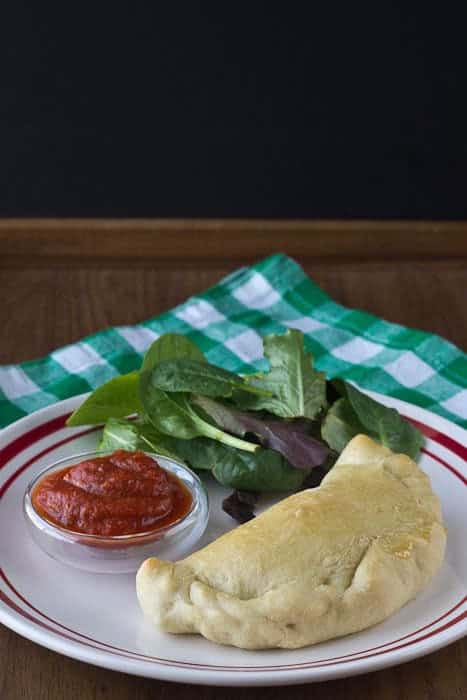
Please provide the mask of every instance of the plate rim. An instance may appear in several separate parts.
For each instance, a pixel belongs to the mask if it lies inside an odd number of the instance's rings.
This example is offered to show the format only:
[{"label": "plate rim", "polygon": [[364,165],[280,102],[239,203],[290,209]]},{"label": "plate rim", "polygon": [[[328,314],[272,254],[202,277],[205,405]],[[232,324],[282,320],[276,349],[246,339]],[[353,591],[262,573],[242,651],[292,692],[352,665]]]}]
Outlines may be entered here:
[{"label": "plate rim", "polygon": [[[361,674],[404,663],[433,652],[462,638],[467,632],[467,624],[457,624],[448,631],[444,628],[428,643],[424,640],[414,640],[414,647],[388,650],[389,657],[384,654],[365,659],[352,659],[339,666],[332,662],[328,667],[257,670],[253,668],[244,674],[232,670],[178,667],[175,662],[166,664],[159,662],[140,659],[126,659],[121,656],[114,658],[108,650],[98,648],[88,649],[75,640],[68,641],[53,634],[54,630],[43,632],[36,623],[23,621],[17,613],[10,612],[0,601],[0,622],[22,636],[40,645],[67,656],[93,665],[131,674],[171,681],[224,686],[252,686],[283,685],[316,682]],[[375,392],[365,391],[372,397],[403,412],[406,406],[407,414],[439,432],[443,432],[463,444],[467,444],[467,431],[441,416],[413,404]],[[25,416],[1,430],[0,435],[2,439],[8,436],[13,441],[29,430],[42,423],[45,415],[48,421],[72,409],[89,394],[89,392],[56,402]]]}]

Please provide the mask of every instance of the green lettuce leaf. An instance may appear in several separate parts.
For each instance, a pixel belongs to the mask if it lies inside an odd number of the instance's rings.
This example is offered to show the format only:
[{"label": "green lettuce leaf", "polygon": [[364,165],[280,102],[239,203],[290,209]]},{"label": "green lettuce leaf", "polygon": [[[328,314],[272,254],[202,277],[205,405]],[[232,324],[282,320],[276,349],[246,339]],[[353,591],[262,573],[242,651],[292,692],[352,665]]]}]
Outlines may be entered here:
[{"label": "green lettuce leaf", "polygon": [[246,378],[254,387],[272,392],[273,398],[248,396],[242,391],[234,392],[233,399],[235,403],[246,410],[264,410],[283,418],[295,418],[302,417],[314,419],[326,405],[326,382],[324,373],[314,370],[312,364],[312,354],[305,351],[303,334],[294,328],[281,335],[270,335],[264,338],[264,353],[270,364],[270,372],[262,374],[256,374]]},{"label": "green lettuce leaf", "polygon": [[365,429],[359,420],[348,400],[344,398],[340,398],[331,406],[324,419],[321,426],[321,433],[323,438],[332,449],[339,453],[343,450],[349,441],[356,435],[361,433],[365,433]]},{"label": "green lettuce leaf", "polygon": [[201,350],[185,336],[175,333],[166,333],[153,342],[146,352],[143,361],[141,369],[143,371],[151,370],[157,365],[162,362],[171,361],[182,358],[189,358],[201,362],[206,362],[205,358]]},{"label": "green lettuce leaf", "polygon": [[187,394],[174,392],[168,393],[155,386],[152,380],[152,371],[141,373],[140,388],[141,400],[148,418],[157,430],[172,437],[187,439],[198,437],[209,437],[242,450],[254,452],[258,446],[254,444],[235,437],[217,428],[205,420],[199,415],[191,404]]},{"label": "green lettuce leaf", "polygon": [[341,380],[334,380],[333,384],[339,393],[346,399],[347,403],[334,410],[341,413],[339,418],[343,419],[343,411],[342,406],[345,406],[345,419],[350,433],[358,425],[362,426],[360,432],[368,435],[396,453],[404,453],[413,459],[417,458],[424,441],[422,433],[413,425],[401,416],[396,409],[385,406],[357,389],[352,385]]},{"label": "green lettuce leaf", "polygon": [[142,411],[142,406],[139,395],[139,373],[135,371],[130,373],[116,377],[99,386],[72,414],[67,421],[67,426],[73,426],[102,423],[110,417],[123,417]]}]

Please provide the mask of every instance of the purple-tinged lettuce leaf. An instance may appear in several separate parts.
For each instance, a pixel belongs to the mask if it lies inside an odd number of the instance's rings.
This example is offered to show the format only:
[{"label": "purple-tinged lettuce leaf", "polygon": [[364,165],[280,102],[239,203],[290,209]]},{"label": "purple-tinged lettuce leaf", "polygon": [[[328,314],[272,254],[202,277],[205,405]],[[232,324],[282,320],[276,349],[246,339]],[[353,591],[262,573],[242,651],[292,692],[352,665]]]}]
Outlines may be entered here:
[{"label": "purple-tinged lettuce leaf", "polygon": [[231,495],[223,500],[222,505],[222,509],[235,520],[242,524],[254,518],[254,507],[258,499],[258,494],[250,492],[235,490]]},{"label": "purple-tinged lettuce leaf", "polygon": [[215,422],[218,427],[242,438],[247,434],[254,434],[262,446],[276,451],[283,455],[292,466],[299,469],[308,470],[324,463],[330,454],[330,449],[322,442],[312,437],[308,433],[309,422],[304,420],[290,421],[274,419],[262,419],[250,413],[239,410],[203,396],[196,396],[191,400],[203,410],[206,415]]}]

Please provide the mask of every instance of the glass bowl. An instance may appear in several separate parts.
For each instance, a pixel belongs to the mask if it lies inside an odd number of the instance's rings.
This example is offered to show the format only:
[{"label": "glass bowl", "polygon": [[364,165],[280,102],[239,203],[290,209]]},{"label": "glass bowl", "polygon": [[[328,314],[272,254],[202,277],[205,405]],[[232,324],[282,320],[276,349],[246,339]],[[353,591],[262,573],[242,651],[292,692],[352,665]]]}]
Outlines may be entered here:
[{"label": "glass bowl", "polygon": [[191,493],[192,505],[189,511],[179,520],[159,529],[136,534],[113,536],[92,535],[71,531],[54,524],[42,517],[35,509],[32,502],[32,494],[36,486],[43,477],[63,468],[77,464],[84,460],[107,455],[112,452],[95,451],[73,455],[55,462],[41,471],[28,485],[24,498],[23,507],[28,529],[35,543],[46,553],[53,558],[65,564],[94,573],[125,573],[134,572],[145,559],[151,556],[172,560],[183,558],[191,551],[204,532],[208,522],[209,510],[208,496],[203,484],[197,475],[184,465],[171,459],[155,453],[144,453],[156,461],[159,466],[175,475]]}]

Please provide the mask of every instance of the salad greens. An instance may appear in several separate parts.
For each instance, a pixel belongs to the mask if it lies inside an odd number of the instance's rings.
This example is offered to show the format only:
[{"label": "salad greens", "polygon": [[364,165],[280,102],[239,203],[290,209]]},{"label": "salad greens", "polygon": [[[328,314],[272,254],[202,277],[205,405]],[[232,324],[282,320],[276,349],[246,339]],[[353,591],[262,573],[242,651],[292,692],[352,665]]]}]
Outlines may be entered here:
[{"label": "salad greens", "polygon": [[393,451],[404,453],[416,460],[423,443],[423,437],[420,431],[407,421],[393,408],[386,407],[358,390],[352,385],[337,379],[333,384],[338,391],[349,403],[347,410],[348,423],[359,428],[357,432],[363,432]]},{"label": "salad greens", "polygon": [[134,451],[142,448],[142,443],[140,437],[140,426],[135,422],[114,418],[109,418],[104,427],[98,446],[98,450],[107,451],[122,449],[128,451]]},{"label": "salad greens", "polygon": [[[110,417],[123,417],[135,413],[139,413],[143,410],[139,395],[139,372],[135,371],[111,379],[96,389],[73,413],[67,420],[67,426],[74,426],[86,424],[98,424]],[[148,349],[143,359],[142,370],[150,370],[161,362],[174,359],[189,358],[201,362],[205,361],[203,353],[187,337],[173,333],[167,333],[155,341]]]},{"label": "salad greens", "polygon": [[139,372],[133,372],[113,378],[96,389],[72,414],[67,421],[67,426],[101,423],[109,417],[123,417],[143,410],[139,395]]},{"label": "salad greens", "polygon": [[264,353],[269,362],[270,368],[269,372],[253,374],[249,381],[252,386],[272,392],[272,397],[262,397],[248,396],[241,393],[236,394],[236,401],[241,407],[251,410],[265,410],[277,416],[284,418],[306,417],[313,420],[326,405],[326,381],[324,373],[314,370],[312,366],[312,356],[304,350],[303,333],[293,328],[282,335],[269,335],[264,340]]},{"label": "salad greens", "polygon": [[206,362],[201,362],[187,358],[174,360],[161,362],[153,368],[151,379],[153,385],[167,392],[188,392],[213,397],[231,397],[235,390],[241,390],[272,399],[273,395],[272,391],[265,390],[248,383],[244,378]]},{"label": "salad greens", "polygon": [[162,390],[152,383],[152,372],[142,372],[140,380],[140,393],[143,406],[149,419],[158,430],[170,436],[186,439],[204,436],[214,439],[242,450],[253,452],[257,451],[257,445],[237,438],[223,431],[204,420],[195,410],[187,394],[180,392],[169,393]]},{"label": "salad greens", "polygon": [[240,523],[244,523],[255,517],[254,514],[253,509],[258,499],[258,495],[253,492],[234,490],[231,495],[223,500],[222,507],[225,512]]},{"label": "salad greens", "polygon": [[262,446],[280,452],[295,468],[308,470],[323,463],[330,454],[330,449],[323,443],[310,435],[310,423],[305,420],[292,420],[288,421],[258,417],[251,413],[241,411],[203,396],[195,396],[192,400],[198,406],[202,408],[205,413],[213,419],[218,426],[240,437],[244,437],[248,434],[253,434]]},{"label": "salad greens", "polygon": [[254,454],[236,449],[209,438],[198,438],[187,440],[170,437],[158,433],[153,427],[143,422],[108,419],[99,446],[101,450],[125,449],[130,451],[140,449],[152,451],[164,456],[184,462],[191,468],[198,471],[210,471],[221,484],[227,487],[244,490],[278,492],[297,488],[303,483],[307,472],[295,469],[277,452],[270,449],[263,449],[257,446]]},{"label": "salad greens", "polygon": [[346,398],[339,398],[331,406],[324,419],[321,426],[321,433],[323,438],[331,448],[340,453],[351,439],[358,434],[366,432],[349,402]]},{"label": "salad greens", "polygon": [[304,471],[294,469],[278,452],[268,449],[260,449],[255,455],[218,445],[218,458],[212,470],[213,476],[224,486],[235,489],[258,492],[279,492],[289,490],[294,490],[300,487],[306,475]]},{"label": "salad greens", "polygon": [[[160,433],[155,429],[153,425],[140,420],[136,421],[123,419],[109,418],[105,425],[99,442],[98,449],[104,451],[113,451],[119,449],[130,451],[141,450],[152,451],[175,460],[179,460],[179,452],[176,440]],[[179,441],[184,443],[188,441]]]},{"label": "salad greens", "polygon": [[99,446],[102,450],[126,449],[151,451],[183,462],[193,469],[210,472],[222,485],[236,490],[234,501],[226,499],[226,512],[241,513],[254,502],[253,492],[294,490],[310,484],[316,486],[352,437],[363,432],[393,450],[416,458],[424,440],[421,433],[391,408],[386,407],[342,380],[326,381],[324,373],[314,370],[311,353],[307,352],[302,332],[292,329],[281,335],[269,335],[264,340],[264,354],[269,363],[269,371],[241,376],[208,363],[200,350],[184,336],[169,332],[157,339],[146,352],[140,370],[112,379],[96,389],[70,417],[66,423],[70,426],[105,423]]},{"label": "salad greens", "polygon": [[145,354],[141,368],[143,371],[150,370],[162,362],[176,360],[174,359],[189,358],[201,362],[206,362],[205,358],[201,350],[185,336],[174,333],[166,333],[158,338],[148,349]]}]

